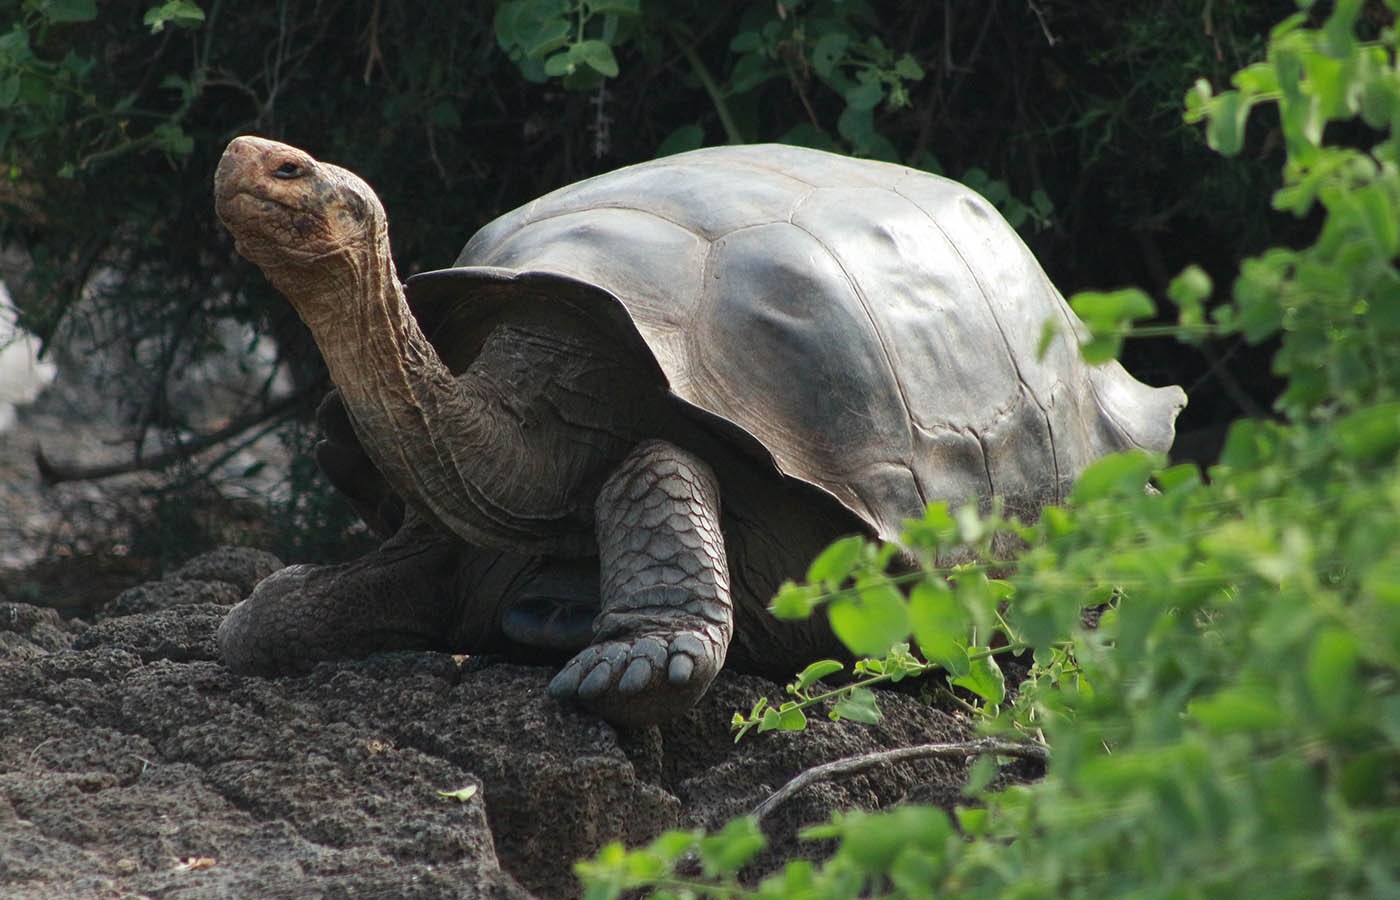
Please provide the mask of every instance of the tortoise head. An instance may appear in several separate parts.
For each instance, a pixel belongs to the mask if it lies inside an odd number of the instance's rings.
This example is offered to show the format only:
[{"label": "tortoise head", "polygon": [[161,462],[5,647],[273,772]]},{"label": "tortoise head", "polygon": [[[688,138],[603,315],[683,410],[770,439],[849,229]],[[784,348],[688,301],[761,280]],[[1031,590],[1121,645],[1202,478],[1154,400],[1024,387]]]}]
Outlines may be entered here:
[{"label": "tortoise head", "polygon": [[370,186],[350,171],[317,160],[300,149],[261,138],[244,136],[231,140],[215,173],[214,194],[217,214],[235,238],[238,252],[262,268],[269,279],[298,305],[327,291],[318,288],[346,287],[345,279],[364,274],[365,265],[381,265],[389,259],[385,210]]}]

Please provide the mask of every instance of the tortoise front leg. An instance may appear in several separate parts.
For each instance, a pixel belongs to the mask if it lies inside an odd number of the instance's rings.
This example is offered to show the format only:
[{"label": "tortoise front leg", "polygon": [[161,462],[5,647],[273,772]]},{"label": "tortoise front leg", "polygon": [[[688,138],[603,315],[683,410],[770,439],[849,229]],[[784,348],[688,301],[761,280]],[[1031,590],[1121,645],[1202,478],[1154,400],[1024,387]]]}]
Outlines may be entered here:
[{"label": "tortoise front leg", "polygon": [[594,643],[574,657],[549,684],[552,696],[576,699],[614,724],[637,725],[655,722],[684,711],[702,696],[723,665],[734,628],[725,549],[721,532],[718,483],[709,467],[698,458],[668,442],[648,441],[634,449],[604,485],[596,504],[602,609],[594,624]]}]

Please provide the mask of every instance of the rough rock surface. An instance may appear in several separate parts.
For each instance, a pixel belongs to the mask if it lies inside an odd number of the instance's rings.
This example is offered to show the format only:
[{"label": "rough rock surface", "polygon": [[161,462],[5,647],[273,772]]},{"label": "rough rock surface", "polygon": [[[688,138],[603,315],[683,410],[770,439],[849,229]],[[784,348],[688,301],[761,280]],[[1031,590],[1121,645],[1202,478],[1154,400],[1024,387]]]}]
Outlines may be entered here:
[{"label": "rough rock surface", "polygon": [[[815,718],[806,733],[765,733],[732,743],[727,720],[761,696],[783,697],[781,685],[723,673],[705,699],[682,718],[663,727],[623,732],[547,696],[550,670],[428,653],[388,654],[353,663],[323,664],[304,678],[266,679],[233,675],[217,661],[213,635],[221,616],[277,560],[255,551],[221,551],[201,557],[166,579],[124,592],[92,623],[61,619],[52,610],[16,603],[0,604],[0,895],[10,898],[225,897],[322,898],[572,897],[580,893],[570,865],[612,839],[637,844],[670,827],[714,827],[751,809],[802,769],[842,756],[900,745],[968,736],[963,720],[894,693],[882,696],[885,721],[873,726]],[[759,869],[794,855],[815,856],[824,848],[795,840],[798,826],[826,819],[834,808],[889,806],[914,791],[923,801],[953,803],[966,770],[964,765],[925,760],[809,788],[764,823],[771,842]],[[442,795],[469,786],[478,791],[465,801]]]}]

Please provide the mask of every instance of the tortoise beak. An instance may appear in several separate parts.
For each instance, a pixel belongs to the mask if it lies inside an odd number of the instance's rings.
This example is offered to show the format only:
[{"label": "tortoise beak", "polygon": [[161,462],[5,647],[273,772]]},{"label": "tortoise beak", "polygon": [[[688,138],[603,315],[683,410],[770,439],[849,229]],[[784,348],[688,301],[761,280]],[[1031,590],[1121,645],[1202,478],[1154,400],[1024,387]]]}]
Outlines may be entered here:
[{"label": "tortoise beak", "polygon": [[214,180],[214,195],[217,207],[223,205],[239,193],[250,194],[260,199],[274,199],[275,193],[269,189],[274,170],[281,164],[289,162],[297,164],[309,171],[315,167],[315,161],[306,153],[288,145],[262,138],[247,135],[234,138],[227,146],[216,169]]},{"label": "tortoise beak", "polygon": [[226,148],[217,167],[214,178],[214,193],[216,202],[223,201],[237,193],[247,172],[251,168],[257,155],[256,144],[260,139],[244,136],[233,138]]}]

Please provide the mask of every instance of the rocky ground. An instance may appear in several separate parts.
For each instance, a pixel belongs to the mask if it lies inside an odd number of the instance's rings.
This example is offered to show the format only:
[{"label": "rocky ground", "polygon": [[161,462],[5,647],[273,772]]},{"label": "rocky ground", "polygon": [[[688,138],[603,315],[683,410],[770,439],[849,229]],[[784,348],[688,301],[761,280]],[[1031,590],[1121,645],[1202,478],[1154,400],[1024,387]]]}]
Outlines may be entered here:
[{"label": "rocky ground", "polygon": [[[35,448],[66,464],[104,464],[131,453],[120,428],[79,388],[59,391],[63,379],[0,431],[0,896],[12,900],[114,898],[553,898],[579,895],[571,864],[613,840],[638,844],[671,827],[714,827],[753,808],[798,773],[823,762],[872,750],[968,736],[966,721],[896,693],[882,697],[886,720],[875,726],[813,718],[808,732],[753,734],[734,744],[727,722],[762,696],[783,698],[782,686],[726,672],[697,707],[664,727],[624,732],[547,697],[548,669],[427,653],[387,655],[353,663],[323,664],[307,677],[275,680],[233,675],[217,659],[213,635],[223,614],[281,561],[247,548],[205,554],[154,582],[151,561],[130,552],[153,474],[45,486],[35,464]],[[756,876],[795,856],[818,856],[827,848],[796,839],[800,825],[826,820],[835,808],[881,808],[908,798],[947,805],[957,802],[966,765],[922,760],[809,787],[764,820],[771,846],[750,873]],[[465,787],[477,790],[468,800],[443,795]]]},{"label": "rocky ground", "polygon": [[[0,602],[0,894],[8,898],[378,898],[571,897],[580,894],[570,866],[611,840],[639,843],[670,827],[712,827],[751,809],[794,775],[815,764],[869,750],[967,736],[965,721],[896,693],[883,696],[886,720],[875,726],[815,719],[806,733],[767,733],[732,742],[727,721],[762,695],[782,697],[781,686],[726,672],[698,707],[664,727],[623,732],[546,696],[550,670],[428,653],[384,655],[359,662],[323,665],[304,678],[266,679],[234,675],[217,660],[213,634],[225,611],[280,562],[259,551],[227,550],[199,557],[163,579],[125,590],[90,620],[60,618],[53,610],[20,602]],[[924,802],[955,803],[965,765],[923,760],[808,788],[764,822],[773,845],[755,873],[788,856],[822,852],[794,838],[797,826],[826,819],[835,808],[888,806],[912,794]],[[469,786],[478,790],[465,802],[442,795]]]}]

